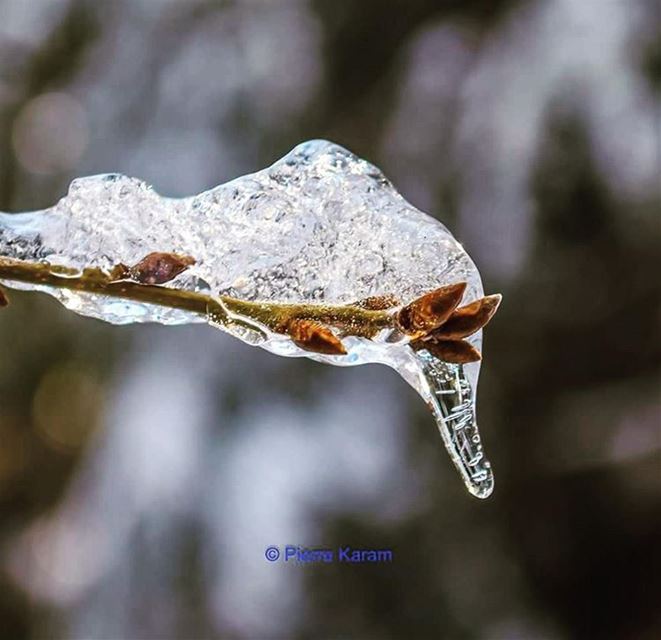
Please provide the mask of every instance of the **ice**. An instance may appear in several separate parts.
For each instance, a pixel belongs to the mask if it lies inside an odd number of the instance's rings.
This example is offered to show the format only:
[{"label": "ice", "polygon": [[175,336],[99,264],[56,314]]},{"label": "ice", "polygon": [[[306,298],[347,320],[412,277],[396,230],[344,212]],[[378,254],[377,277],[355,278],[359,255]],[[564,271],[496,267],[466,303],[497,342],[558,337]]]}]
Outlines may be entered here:
[{"label": "ice", "polygon": [[[441,223],[407,203],[377,168],[334,143],[317,140],[303,143],[268,168],[191,197],[176,199],[164,197],[140,180],[113,173],[73,180],[67,195],[49,210],[16,214],[0,214],[0,256],[75,268],[98,267],[107,271],[119,263],[133,265],[152,252],[169,252],[194,256],[196,264],[164,286],[260,302],[346,305],[371,296],[394,295],[403,304],[443,285],[467,281],[464,304],[483,296],[479,272],[463,248]],[[331,357],[302,350],[286,336],[256,327],[217,321],[224,311],[220,302],[205,315],[99,295],[5,280],[5,286],[45,291],[77,313],[114,323],[155,322],[166,324],[208,322],[244,340],[280,355],[305,357],[342,367],[379,362],[395,368],[431,407],[446,447],[472,495],[487,497],[493,489],[493,474],[482,450],[474,412],[479,363],[461,366],[442,362],[426,351],[416,351],[386,330],[371,339],[356,337],[342,339],[348,355]],[[481,330],[468,339],[475,347],[481,348]]]}]

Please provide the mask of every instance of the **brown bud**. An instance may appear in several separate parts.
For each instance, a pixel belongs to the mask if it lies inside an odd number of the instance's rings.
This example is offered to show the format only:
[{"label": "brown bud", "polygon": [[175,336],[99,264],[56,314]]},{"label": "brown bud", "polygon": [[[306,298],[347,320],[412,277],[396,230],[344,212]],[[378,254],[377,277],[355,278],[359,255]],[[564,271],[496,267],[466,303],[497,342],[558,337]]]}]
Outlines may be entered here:
[{"label": "brown bud", "polygon": [[362,299],[352,304],[352,306],[356,306],[368,310],[376,311],[389,309],[399,305],[399,301],[394,295],[384,295],[380,296],[373,296]]},{"label": "brown bud", "polygon": [[123,280],[131,278],[131,272],[130,268],[126,265],[122,263],[118,263],[117,265],[114,265],[108,274],[109,279],[114,282],[115,281]]},{"label": "brown bud", "polygon": [[411,344],[415,350],[425,349],[435,356],[444,361],[449,363],[462,364],[479,361],[481,360],[481,355],[479,351],[468,342],[464,340],[418,340]]},{"label": "brown bud", "polygon": [[502,299],[501,294],[496,294],[484,297],[470,304],[455,310],[446,322],[432,334],[434,338],[454,340],[464,338],[476,332],[487,324],[495,313]]},{"label": "brown bud", "polygon": [[403,332],[411,335],[428,333],[442,325],[448,319],[463,297],[466,286],[465,281],[437,289],[413,301],[401,309],[397,316],[397,322]]},{"label": "brown bud", "polygon": [[162,284],[171,280],[195,263],[195,259],[190,256],[171,253],[153,252],[144,257],[139,263],[129,269],[130,277],[134,280],[141,283],[151,285],[158,284]]},{"label": "brown bud", "polygon": [[347,352],[339,339],[326,327],[314,321],[302,319],[295,319],[288,322],[287,329],[289,334],[295,344],[306,351],[330,355],[345,355]]}]

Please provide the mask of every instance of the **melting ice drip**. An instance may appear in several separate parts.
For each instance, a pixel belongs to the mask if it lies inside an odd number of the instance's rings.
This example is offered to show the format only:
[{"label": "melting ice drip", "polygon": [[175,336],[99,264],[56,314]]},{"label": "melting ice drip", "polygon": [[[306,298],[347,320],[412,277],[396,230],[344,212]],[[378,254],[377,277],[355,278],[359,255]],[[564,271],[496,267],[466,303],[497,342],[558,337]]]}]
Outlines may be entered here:
[{"label": "melting ice drip", "polygon": [[417,356],[422,363],[424,375],[429,385],[428,403],[436,418],[445,445],[471,493],[479,497],[487,497],[493,489],[493,478],[489,461],[484,456],[475,415],[475,395],[461,365],[451,364],[443,362],[426,351],[420,351]]},{"label": "melting ice drip", "polygon": [[[484,296],[479,273],[464,249],[441,223],[409,205],[377,168],[337,145],[323,140],[303,143],[268,168],[191,197],[174,199],[161,196],[140,180],[116,174],[88,177],[73,181],[66,197],[49,210],[18,214],[0,214],[0,256],[77,268],[96,267],[109,271],[117,263],[134,264],[151,252],[169,252],[193,256],[197,263],[165,286],[252,301],[344,305],[372,296],[395,296],[403,305],[442,285],[467,282],[463,305]],[[329,356],[302,350],[285,335],[269,332],[258,334],[230,324],[220,328],[243,340],[280,355],[310,358],[342,367],[379,362],[396,369],[426,401],[433,412],[445,445],[471,493],[484,499],[493,489],[493,473],[483,454],[475,416],[475,403],[479,364],[457,365],[444,362],[425,351],[415,351],[392,332],[384,331],[372,338],[345,337],[346,356]],[[205,317],[176,309],[43,285],[3,281],[9,287],[46,291],[75,312],[114,323],[151,322],[174,324],[206,321],[218,326],[213,309]],[[477,349],[481,348],[481,330],[468,339]]]}]

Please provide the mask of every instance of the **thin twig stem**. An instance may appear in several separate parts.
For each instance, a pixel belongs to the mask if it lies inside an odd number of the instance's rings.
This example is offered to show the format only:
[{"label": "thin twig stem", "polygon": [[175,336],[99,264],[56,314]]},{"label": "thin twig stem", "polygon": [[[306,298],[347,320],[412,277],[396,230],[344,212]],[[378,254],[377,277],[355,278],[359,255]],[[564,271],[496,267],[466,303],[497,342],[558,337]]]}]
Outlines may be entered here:
[{"label": "thin twig stem", "polygon": [[374,311],[351,305],[342,306],[307,304],[293,304],[247,301],[222,295],[216,297],[193,291],[144,284],[128,280],[113,280],[109,274],[97,267],[80,270],[43,263],[36,263],[0,257],[0,280],[22,282],[72,290],[130,300],[177,309],[205,316],[213,310],[216,314],[225,310],[238,317],[252,320],[277,332],[286,332],[287,324],[294,319],[306,319],[341,328],[345,335],[372,337],[381,330],[394,326],[393,314],[383,311]]}]

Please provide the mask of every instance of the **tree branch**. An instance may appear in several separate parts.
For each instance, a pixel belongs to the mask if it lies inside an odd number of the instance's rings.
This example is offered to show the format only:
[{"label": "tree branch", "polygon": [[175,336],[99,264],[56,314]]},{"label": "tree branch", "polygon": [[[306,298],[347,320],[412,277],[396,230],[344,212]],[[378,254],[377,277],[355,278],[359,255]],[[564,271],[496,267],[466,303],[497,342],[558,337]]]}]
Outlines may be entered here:
[{"label": "tree branch", "polygon": [[[466,288],[465,281],[440,287],[402,306],[391,296],[377,296],[343,306],[315,304],[292,304],[248,301],[222,295],[215,296],[152,284],[170,281],[195,262],[191,257],[175,254],[151,253],[135,266],[116,265],[110,272],[97,268],[76,269],[44,263],[36,263],[0,257],[0,280],[21,282],[131,300],[185,311],[203,316],[210,322],[226,327],[239,326],[265,335],[264,327],[276,333],[288,335],[301,349],[331,355],[347,354],[340,338],[351,336],[374,338],[382,329],[390,329],[406,337],[414,350],[425,349],[445,361],[461,364],[480,360],[481,354],[464,339],[482,328],[492,317],[500,304],[501,296],[497,294],[481,298],[463,307],[458,307]],[[0,307],[7,303],[0,289]],[[330,327],[339,330],[339,338],[331,331]]]},{"label": "tree branch", "polygon": [[243,324],[253,329],[258,328],[248,322],[241,322],[242,318],[256,322],[278,333],[289,333],[288,328],[293,320],[305,320],[340,328],[343,334],[371,338],[383,329],[395,327],[394,315],[383,310],[371,310],[352,305],[341,306],[306,304],[288,304],[246,301],[228,296],[212,296],[192,291],[145,284],[126,279],[118,280],[99,268],[87,268],[82,271],[66,267],[10,259],[0,257],[0,280],[21,282],[48,286],[125,299],[182,310],[207,317],[212,313],[215,321]]}]

